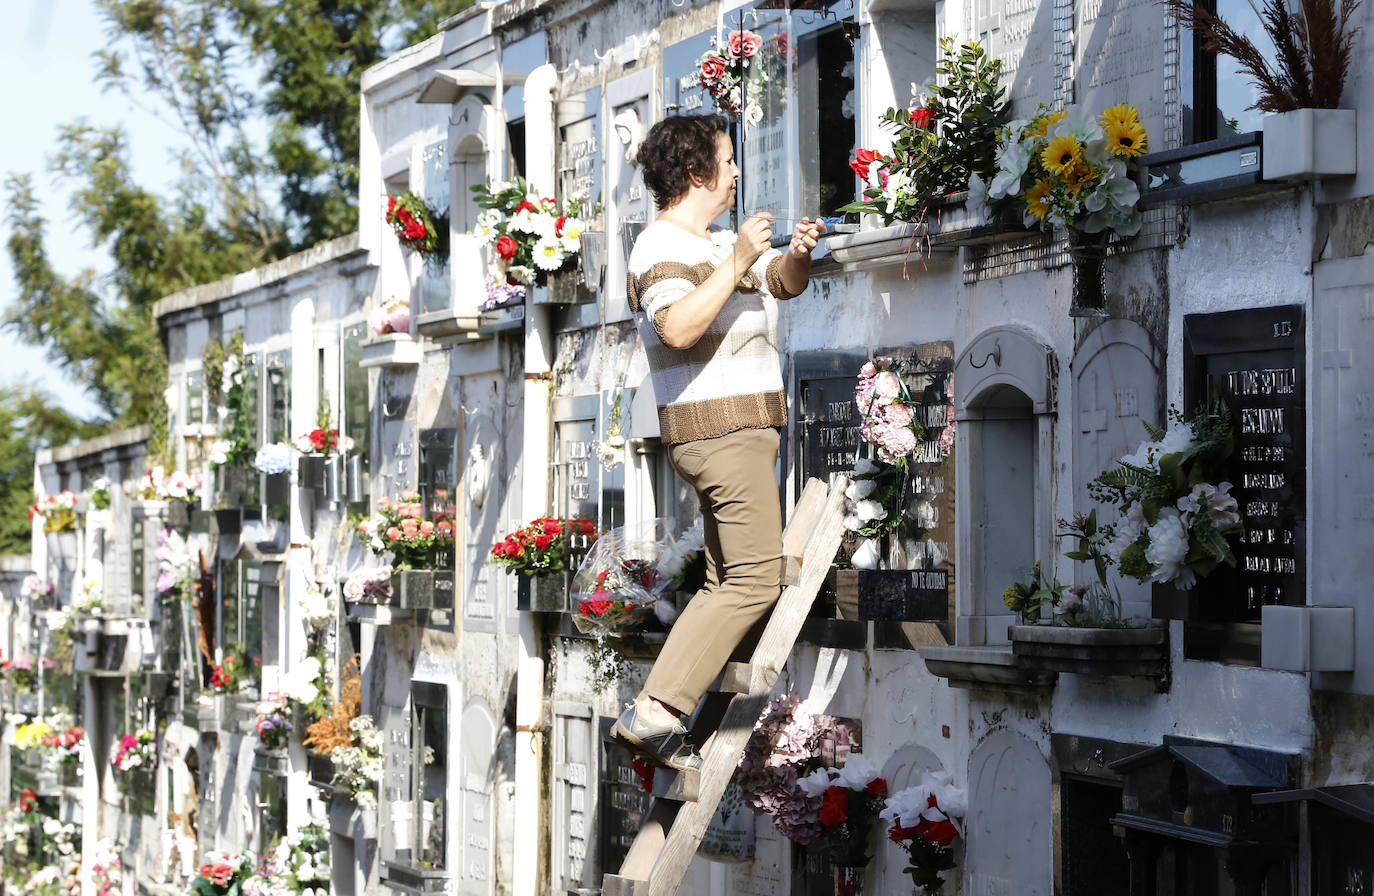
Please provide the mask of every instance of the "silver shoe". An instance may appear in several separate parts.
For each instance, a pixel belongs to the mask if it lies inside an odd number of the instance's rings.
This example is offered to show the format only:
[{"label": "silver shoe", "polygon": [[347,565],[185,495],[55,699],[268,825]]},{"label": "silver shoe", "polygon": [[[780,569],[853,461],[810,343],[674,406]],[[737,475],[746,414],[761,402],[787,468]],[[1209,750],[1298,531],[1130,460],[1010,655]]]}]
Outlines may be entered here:
[{"label": "silver shoe", "polygon": [[702,760],[691,741],[686,728],[679,722],[666,726],[643,719],[638,715],[638,701],[630,704],[611,728],[607,738],[658,766],[680,772],[693,769],[700,769]]}]

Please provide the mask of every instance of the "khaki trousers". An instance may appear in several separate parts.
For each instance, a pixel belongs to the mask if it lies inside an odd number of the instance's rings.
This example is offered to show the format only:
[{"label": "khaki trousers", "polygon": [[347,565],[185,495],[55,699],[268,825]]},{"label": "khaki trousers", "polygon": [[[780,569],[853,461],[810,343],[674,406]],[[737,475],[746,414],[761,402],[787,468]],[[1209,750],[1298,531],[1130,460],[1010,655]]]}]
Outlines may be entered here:
[{"label": "khaki trousers", "polygon": [[780,595],[782,524],[775,470],[779,447],[779,432],[772,428],[739,430],[721,437],[673,445],[669,450],[671,462],[683,480],[697,492],[703,516],[707,563],[707,583],[688,604],[671,630],[641,693],[689,716],[738,645],[769,610]]}]

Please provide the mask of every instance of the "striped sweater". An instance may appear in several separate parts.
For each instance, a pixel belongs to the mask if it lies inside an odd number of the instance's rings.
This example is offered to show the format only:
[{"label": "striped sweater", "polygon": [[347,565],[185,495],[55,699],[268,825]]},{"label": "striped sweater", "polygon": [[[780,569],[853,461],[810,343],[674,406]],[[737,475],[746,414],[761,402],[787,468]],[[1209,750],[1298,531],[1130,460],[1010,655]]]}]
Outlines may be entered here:
[{"label": "striped sweater", "polygon": [[728,231],[714,231],[710,239],[694,235],[662,220],[650,224],[636,241],[629,260],[628,301],[645,347],[656,395],[662,442],[672,444],[719,437],[741,429],[784,426],[787,420],[780,360],[777,350],[777,299],[793,298],[780,280],[781,253],[771,249],[761,256],[699,340],[688,349],[672,349],[662,342],[659,331],[665,310],[701,284],[732,252],[736,234]]}]

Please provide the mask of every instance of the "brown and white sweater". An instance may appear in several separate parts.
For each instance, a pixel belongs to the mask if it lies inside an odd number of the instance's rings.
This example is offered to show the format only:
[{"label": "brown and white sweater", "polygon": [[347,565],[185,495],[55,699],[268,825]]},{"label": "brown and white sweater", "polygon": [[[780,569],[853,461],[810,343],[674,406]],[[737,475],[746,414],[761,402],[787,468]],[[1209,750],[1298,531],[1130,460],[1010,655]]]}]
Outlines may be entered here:
[{"label": "brown and white sweater", "polygon": [[673,349],[664,344],[659,333],[666,309],[702,284],[733,250],[736,233],[716,230],[708,240],[661,220],[650,224],[636,241],[629,260],[628,301],[645,347],[657,400],[662,442],[672,444],[719,437],[741,429],[784,426],[787,420],[780,359],[777,350],[777,300],[793,298],[781,281],[782,254],[772,249],[761,256],[699,340],[687,349]]}]

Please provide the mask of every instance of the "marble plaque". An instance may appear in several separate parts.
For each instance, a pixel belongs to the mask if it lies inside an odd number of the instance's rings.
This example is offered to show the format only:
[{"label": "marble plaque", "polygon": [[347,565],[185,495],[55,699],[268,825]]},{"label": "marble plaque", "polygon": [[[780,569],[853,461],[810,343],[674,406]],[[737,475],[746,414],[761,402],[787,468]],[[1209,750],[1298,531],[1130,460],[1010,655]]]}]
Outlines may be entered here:
[{"label": "marble plaque", "polygon": [[1003,84],[1007,89],[1007,99],[1012,104],[1014,117],[1032,117],[1040,103],[1052,104],[1055,99],[1056,77],[1055,55],[1055,3],[1034,0],[972,0],[974,35],[990,55],[1001,59],[1003,64]]},{"label": "marble plaque", "polygon": [[717,111],[714,101],[700,84],[698,59],[711,47],[715,33],[713,29],[663,48],[665,79],[664,102],[668,112],[676,114],[709,114]]},{"label": "marble plaque", "polygon": [[579,705],[555,707],[554,739],[554,800],[552,826],[555,887],[572,892],[599,886],[600,880],[595,852],[596,836],[594,828],[597,788],[596,765],[598,758],[593,738],[596,730],[590,707]]},{"label": "marble plaque", "polygon": [[603,869],[613,870],[620,868],[647,815],[652,798],[644,791],[632,765],[633,757],[627,750],[603,740],[616,720],[604,717],[599,724],[604,759],[601,776],[601,798],[599,855]]},{"label": "marble plaque", "polygon": [[1164,84],[1165,66],[1166,10],[1152,0],[1087,0],[1074,4],[1074,53],[1075,103],[1096,115],[1109,106],[1129,102],[1140,111],[1151,150],[1163,149],[1166,109]]},{"label": "marble plaque", "polygon": [[497,590],[491,574],[492,567],[488,560],[488,549],[474,545],[468,545],[465,549],[465,574],[466,586],[462,595],[455,595],[455,599],[461,599],[464,628],[476,631],[494,631],[494,621],[496,617]]},{"label": "marble plaque", "polygon": [[827,480],[832,473],[843,473],[853,469],[859,442],[859,415],[853,400],[857,374],[867,359],[866,353],[852,352],[797,352],[793,358],[792,394],[796,413],[792,415],[799,431],[790,465],[796,472],[798,494],[808,478]]},{"label": "marble plaque", "polygon": [[1244,522],[1244,533],[1233,546],[1237,568],[1218,567],[1202,584],[1209,599],[1199,602],[1206,619],[1234,622],[1259,620],[1263,604],[1299,606],[1306,604],[1305,576],[1306,512],[1305,500],[1306,458],[1304,312],[1301,306],[1293,305],[1184,316],[1184,403],[1190,414],[1202,402],[1224,402],[1229,409],[1236,444],[1226,470]]},{"label": "marble plaque", "polygon": [[378,491],[374,498],[384,496],[395,499],[401,491],[413,487],[417,480],[418,467],[415,439],[415,421],[407,419],[386,419],[381,425],[381,447],[379,461],[376,467],[378,471]]},{"label": "marble plaque", "polygon": [[462,789],[460,896],[487,896],[495,892],[493,840],[494,834],[490,769],[496,741],[495,722],[484,701],[475,698],[464,711],[461,728],[462,750],[461,785]]},{"label": "marble plaque", "polygon": [[601,90],[593,89],[580,96],[559,102],[560,136],[559,165],[560,198],[565,204],[571,200],[598,203],[602,200],[602,151]]}]

